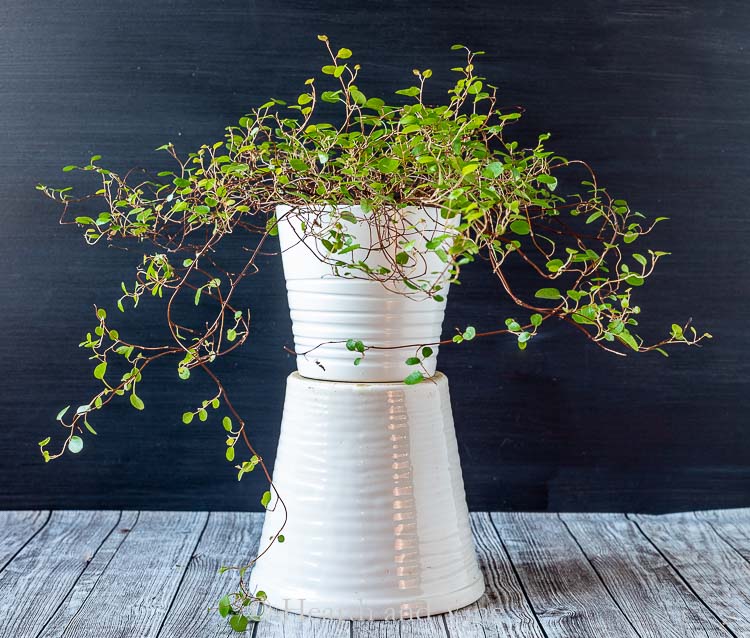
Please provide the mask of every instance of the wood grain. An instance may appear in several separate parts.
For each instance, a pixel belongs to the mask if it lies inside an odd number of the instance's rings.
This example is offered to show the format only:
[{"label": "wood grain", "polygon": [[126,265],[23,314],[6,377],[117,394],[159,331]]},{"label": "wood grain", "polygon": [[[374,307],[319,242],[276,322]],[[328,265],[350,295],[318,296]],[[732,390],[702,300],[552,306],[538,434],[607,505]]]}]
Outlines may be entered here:
[{"label": "wood grain", "polygon": [[554,514],[531,514],[493,513],[492,519],[515,567],[535,613],[548,637],[602,638],[600,636],[637,637],[636,632],[621,611],[559,518]]},{"label": "wood grain", "polygon": [[352,638],[427,638],[448,637],[448,633],[443,616],[430,616],[432,617],[393,621],[352,621]]},{"label": "wood grain", "polygon": [[136,638],[152,638],[157,635],[181,582],[208,518],[207,513],[175,512],[141,512],[137,523],[121,544],[78,611],[61,634],[61,638],[121,638],[125,636]]},{"label": "wood grain", "polygon": [[66,598],[120,518],[120,512],[67,511],[63,512],[53,512],[47,525],[20,551],[0,574],[0,638],[35,638]]},{"label": "wood grain", "polygon": [[[488,588],[480,603],[452,613],[417,620],[366,622],[309,618],[268,609],[263,621],[246,634],[255,638],[435,638],[604,638],[723,638],[750,634],[750,510],[717,511],[658,516],[607,514],[473,514],[472,526]],[[232,633],[216,612],[207,610],[233,582],[217,573],[219,566],[253,554],[262,522],[259,514],[166,512],[53,512],[45,526],[37,513],[6,515],[5,520],[26,521],[28,534],[36,533],[0,573],[0,638],[228,638]],[[11,536],[23,537],[23,524]]]},{"label": "wood grain", "polygon": [[562,514],[561,518],[624,613],[642,638],[682,638],[693,635],[714,638],[730,636],[717,619],[690,590],[678,575],[631,521],[621,514]]},{"label": "wood grain", "polygon": [[520,636],[527,638],[543,638],[544,634],[531,608],[499,536],[492,523],[488,513],[473,513],[471,517],[472,530],[486,587],[485,595],[476,603],[468,607],[446,614],[446,623],[450,635],[465,638],[516,638]]},{"label": "wood grain", "polygon": [[38,638],[59,638],[63,634],[74,617],[78,613],[117,551],[138,520],[138,512],[122,512],[120,519],[115,527],[103,543],[54,615],[47,623],[43,631],[39,634]]},{"label": "wood grain", "polygon": [[0,511],[0,572],[4,568],[16,553],[22,549],[47,522],[50,516],[50,511]]},{"label": "wood grain", "polygon": [[738,636],[750,635],[750,564],[733,548],[722,539],[707,521],[698,519],[694,513],[681,513],[662,516],[634,515],[629,516],[679,573],[695,593],[723,622],[728,629]]},{"label": "wood grain", "polygon": [[748,561],[750,561],[750,508],[740,508],[742,509],[702,511],[696,512],[696,517],[709,523],[719,536],[723,539]]},{"label": "wood grain", "polygon": [[223,595],[234,591],[237,579],[237,572],[229,572],[223,575],[218,574],[221,566],[242,565],[255,554],[263,520],[260,513],[235,513],[215,512],[210,514],[202,537],[190,560],[187,571],[162,628],[159,634],[159,638],[183,638],[188,627],[202,638],[223,637],[228,634],[228,622],[217,613],[218,601]]}]

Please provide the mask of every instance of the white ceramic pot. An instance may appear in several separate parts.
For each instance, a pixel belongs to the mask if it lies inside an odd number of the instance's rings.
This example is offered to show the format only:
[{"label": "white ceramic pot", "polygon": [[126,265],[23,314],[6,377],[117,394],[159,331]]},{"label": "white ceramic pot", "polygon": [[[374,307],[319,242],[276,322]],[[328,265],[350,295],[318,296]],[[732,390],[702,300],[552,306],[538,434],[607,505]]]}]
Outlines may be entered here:
[{"label": "white ceramic pot", "polygon": [[[279,205],[277,212],[279,234],[297,357],[297,370],[305,377],[324,380],[359,382],[389,382],[402,380],[416,368],[405,364],[406,359],[415,355],[418,345],[438,342],[440,338],[448,288],[446,266],[435,254],[424,249],[426,242],[441,235],[451,234],[458,223],[457,219],[443,220],[437,209],[402,208],[397,219],[388,224],[372,224],[373,213],[365,214],[359,206],[310,209],[297,209]],[[440,283],[443,300],[437,301],[407,288],[398,279],[382,283],[366,279],[363,272],[334,263],[352,264],[362,261],[372,268],[388,265],[410,240],[414,242],[411,259],[405,266],[409,276],[428,285]],[[358,248],[344,255],[330,255],[321,240],[338,222]],[[368,350],[358,366],[352,364],[359,354],[347,350],[345,343],[348,339],[360,340],[366,345],[387,348]],[[434,374],[438,349],[433,345],[433,355],[424,362],[429,374]],[[315,230],[315,237],[303,231],[303,225]],[[341,217],[342,210],[347,212],[346,219]]]},{"label": "white ceramic pot", "polygon": [[[317,381],[293,373],[288,379],[281,435],[274,471],[274,483],[289,512],[284,544],[274,543],[258,561],[251,575],[251,586],[266,591],[270,606],[308,615],[339,618],[390,619],[441,613],[468,605],[484,594],[484,584],[473,546],[451,410],[447,378],[439,372],[433,380],[412,386],[396,383],[358,384]],[[283,522],[283,509],[272,499],[261,538],[261,551]]]}]

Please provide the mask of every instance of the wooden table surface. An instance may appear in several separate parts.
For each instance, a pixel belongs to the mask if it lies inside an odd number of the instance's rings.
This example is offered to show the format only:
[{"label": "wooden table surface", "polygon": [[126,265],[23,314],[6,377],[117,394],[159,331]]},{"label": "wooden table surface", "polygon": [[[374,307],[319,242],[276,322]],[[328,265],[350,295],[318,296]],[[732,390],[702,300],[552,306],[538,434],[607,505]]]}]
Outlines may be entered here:
[{"label": "wooden table surface", "polygon": [[[303,618],[270,609],[246,635],[261,637],[321,636],[326,638],[435,636],[532,638],[750,636],[750,509],[658,515],[514,513],[472,513],[472,527],[487,586],[485,595],[476,604],[453,613],[422,619],[393,622],[349,621]],[[218,576],[219,566],[241,562],[257,545],[262,517],[252,513],[74,511],[0,512],[0,638],[126,638],[199,638],[235,635],[213,609],[221,595],[231,589],[235,575]]]}]

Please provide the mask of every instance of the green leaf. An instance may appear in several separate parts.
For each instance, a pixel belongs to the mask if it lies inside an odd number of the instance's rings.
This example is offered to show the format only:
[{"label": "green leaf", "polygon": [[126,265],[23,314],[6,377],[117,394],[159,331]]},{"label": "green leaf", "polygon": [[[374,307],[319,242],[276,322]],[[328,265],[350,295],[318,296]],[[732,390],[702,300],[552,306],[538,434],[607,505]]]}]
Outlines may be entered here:
[{"label": "green leaf", "polygon": [[[285,537],[283,534],[279,534],[277,538],[278,542],[281,543],[285,542]],[[257,595],[255,596],[259,597],[260,592],[259,592],[255,594]]]},{"label": "green leaf", "polygon": [[536,314],[531,315],[530,320],[531,324],[536,327],[537,327],[542,324],[543,319],[542,315],[538,313],[534,313]]},{"label": "green leaf", "polygon": [[462,176],[465,176],[472,173],[476,171],[479,166],[479,164],[468,164],[463,167],[461,171]]},{"label": "green leaf", "polygon": [[414,371],[407,376],[404,380],[405,385],[414,385],[419,383],[424,380],[424,374],[420,371]]},{"label": "green leaf", "polygon": [[200,302],[202,290],[202,287],[200,287],[196,290],[194,298],[194,303],[197,307],[198,306]]},{"label": "green leaf", "polygon": [[587,305],[582,307],[576,312],[572,314],[572,317],[575,322],[580,324],[591,325],[596,323],[598,312],[596,305]]},{"label": "green leaf", "polygon": [[475,338],[476,334],[476,329],[472,326],[468,326],[464,331],[462,336],[466,340],[471,340]]},{"label": "green leaf", "polygon": [[538,181],[544,184],[548,187],[550,191],[554,191],[557,185],[558,181],[555,177],[546,174],[542,174],[537,177]]},{"label": "green leaf", "polygon": [[632,275],[627,277],[625,281],[630,285],[635,287],[642,286],[644,282],[644,278],[638,275]]},{"label": "green leaf", "polygon": [[93,374],[94,378],[101,380],[104,378],[106,372],[107,366],[107,362],[105,361],[98,364],[95,368]]},{"label": "green leaf", "polygon": [[193,264],[194,260],[192,259],[185,259],[182,264],[184,268],[185,267],[188,267]]},{"label": "green leaf", "polygon": [[590,215],[589,216],[586,220],[586,224],[587,224],[591,223],[597,219],[603,215],[601,214],[603,214],[601,210],[597,210]]},{"label": "green leaf", "polygon": [[230,625],[233,630],[237,632],[243,632],[247,629],[248,623],[248,618],[245,616],[240,614],[236,614],[231,616],[230,621]]},{"label": "green leaf", "polygon": [[56,418],[57,421],[61,421],[64,416],[68,410],[69,410],[70,406],[67,406],[61,410],[60,411],[57,415]]},{"label": "green leaf", "polygon": [[225,454],[227,461],[232,462],[234,461],[235,455],[235,451],[234,447],[227,447]]},{"label": "green leaf", "polygon": [[336,57],[342,59],[347,59],[351,57],[352,56],[352,52],[350,49],[346,48],[342,48],[337,51]]},{"label": "green leaf", "polygon": [[647,261],[645,257],[643,255],[636,253],[635,252],[632,256],[634,260],[638,262],[640,264],[645,267],[647,265]]},{"label": "green leaf", "polygon": [[547,262],[546,266],[549,271],[553,273],[557,272],[564,266],[564,262],[559,259],[554,259]]},{"label": "green leaf", "polygon": [[261,505],[265,508],[267,508],[271,500],[271,492],[269,491],[265,491],[262,496],[261,501]]},{"label": "green leaf", "polygon": [[426,346],[422,348],[422,355],[425,359],[433,355],[433,350],[430,346]]},{"label": "green leaf", "polygon": [[46,438],[39,442],[38,444],[40,447],[44,447],[45,446],[51,441],[51,437],[46,437]]},{"label": "green leaf", "polygon": [[528,235],[530,232],[530,227],[527,221],[518,219],[510,223],[510,229],[514,234],[521,235]]},{"label": "green leaf", "polygon": [[381,158],[377,164],[379,170],[384,173],[393,173],[398,169],[399,165],[399,161],[394,158]]},{"label": "green leaf", "polygon": [[68,447],[69,451],[75,454],[79,453],[83,448],[83,440],[78,436],[72,436],[68,443]]},{"label": "green leaf", "polygon": [[227,335],[226,333],[227,340],[231,342],[235,341],[235,340],[237,336],[236,330],[232,328],[231,328],[227,330]]},{"label": "green leaf", "polygon": [[519,333],[517,337],[517,339],[519,343],[523,343],[527,342],[531,338],[531,334],[527,331],[522,331],[524,332]]},{"label": "green leaf", "polygon": [[142,400],[135,394],[131,394],[130,397],[130,402],[133,407],[138,410],[143,410],[144,408],[144,404]]},{"label": "green leaf", "polygon": [[405,360],[406,365],[418,365],[422,362],[421,361],[418,357],[410,357]]},{"label": "green leaf", "polygon": [[84,425],[89,432],[94,435],[97,435],[97,433],[93,427],[91,425],[85,417],[84,421]]},{"label": "green leaf", "polygon": [[189,424],[193,421],[194,415],[192,412],[184,412],[182,416],[182,422],[185,424]]},{"label": "green leaf", "polygon": [[542,288],[544,289],[537,290],[535,294],[536,298],[552,300],[556,300],[561,298],[561,294],[559,290],[555,288]]},{"label": "green leaf", "polygon": [[230,417],[229,416],[225,416],[222,420],[222,425],[224,429],[228,432],[232,432],[232,421]]},{"label": "green leaf", "polygon": [[204,422],[208,419],[208,414],[204,407],[198,410],[198,416],[200,421]]},{"label": "green leaf", "polygon": [[503,166],[501,162],[496,162],[488,163],[483,172],[483,176],[488,177],[497,178],[501,174],[503,170]]},{"label": "green leaf", "polygon": [[103,308],[99,308],[96,313],[97,317],[100,319],[106,319],[107,314],[105,309]]},{"label": "green leaf", "polygon": [[671,336],[676,339],[680,340],[684,339],[684,335],[683,330],[681,326],[677,324],[672,324],[671,329]]},{"label": "green leaf", "polygon": [[309,166],[303,161],[292,157],[289,161],[291,167],[295,170],[299,172],[305,172],[309,171]]},{"label": "green leaf", "polygon": [[222,617],[228,616],[232,609],[229,597],[225,595],[219,601],[218,611]]},{"label": "green leaf", "polygon": [[415,97],[419,95],[420,91],[418,87],[413,86],[406,89],[401,89],[394,92],[397,94],[411,97]]},{"label": "green leaf", "polygon": [[624,331],[617,336],[618,340],[619,339],[635,351],[639,351],[639,347],[637,342],[628,330],[622,330]]}]

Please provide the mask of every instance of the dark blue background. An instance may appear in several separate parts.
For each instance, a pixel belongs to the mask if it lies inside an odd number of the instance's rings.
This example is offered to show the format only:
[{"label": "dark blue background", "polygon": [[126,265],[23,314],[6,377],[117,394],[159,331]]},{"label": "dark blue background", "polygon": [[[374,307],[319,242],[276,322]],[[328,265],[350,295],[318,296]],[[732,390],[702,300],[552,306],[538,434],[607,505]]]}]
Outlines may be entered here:
[{"label": "dark blue background", "polygon": [[[450,378],[468,498],[472,509],[663,510],[750,505],[750,428],[748,424],[748,142],[750,138],[750,6],[745,2],[672,1],[382,2],[127,1],[71,0],[65,3],[0,1],[0,429],[0,508],[88,507],[248,509],[258,504],[259,476],[239,484],[224,457],[223,431],[217,420],[183,426],[179,415],[201,395],[200,381],[178,382],[172,366],[155,367],[141,394],[148,407],[142,414],[122,405],[95,416],[98,437],[87,436],[84,453],[44,466],[35,442],[56,431],[54,416],[62,405],[84,403],[95,386],[90,363],[76,345],[91,326],[94,302],[112,309],[122,280],[129,281],[140,254],[101,247],[87,249],[76,229],[56,225],[58,210],[33,189],[37,182],[69,184],[59,167],[100,153],[113,168],[160,167],[163,160],[151,150],[170,140],[184,153],[221,137],[223,127],[269,96],[292,98],[325,61],[316,34],[327,33],[337,46],[349,46],[364,67],[361,85],[368,95],[386,94],[411,83],[411,68],[432,68],[434,96],[447,89],[455,59],[448,47],[457,41],[487,51],[479,71],[500,86],[501,102],[527,107],[519,138],[550,130],[552,147],[564,155],[589,160],[609,190],[643,211],[672,218],[655,233],[649,245],[673,252],[638,297],[647,331],[656,338],[670,324],[690,317],[717,337],[704,349],[620,359],[598,351],[565,325],[549,329],[523,353],[507,338],[479,341],[443,350],[439,366]],[[285,379],[294,363],[281,347],[292,342],[279,259],[270,259],[241,297],[254,313],[254,333],[249,346],[219,365],[234,400],[251,424],[252,439],[270,460],[275,449]],[[481,330],[497,326],[514,311],[480,263],[451,294],[446,329],[471,323]],[[158,339],[161,316],[142,310],[122,319],[122,332]]]}]

